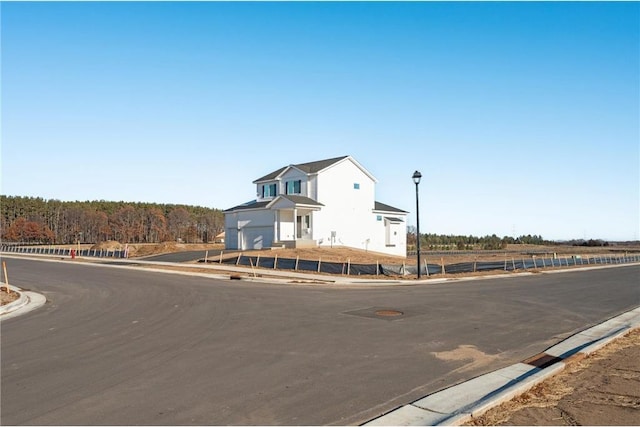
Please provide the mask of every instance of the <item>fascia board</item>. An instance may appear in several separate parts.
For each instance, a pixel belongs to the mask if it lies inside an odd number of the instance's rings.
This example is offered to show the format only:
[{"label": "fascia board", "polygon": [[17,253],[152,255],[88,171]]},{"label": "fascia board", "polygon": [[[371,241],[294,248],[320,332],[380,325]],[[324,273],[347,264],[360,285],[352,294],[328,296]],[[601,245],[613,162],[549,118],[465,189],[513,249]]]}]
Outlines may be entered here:
[{"label": "fascia board", "polygon": [[381,214],[392,214],[396,216],[405,216],[409,214],[409,212],[405,211],[398,211],[378,210],[374,209],[373,208],[372,213]]}]

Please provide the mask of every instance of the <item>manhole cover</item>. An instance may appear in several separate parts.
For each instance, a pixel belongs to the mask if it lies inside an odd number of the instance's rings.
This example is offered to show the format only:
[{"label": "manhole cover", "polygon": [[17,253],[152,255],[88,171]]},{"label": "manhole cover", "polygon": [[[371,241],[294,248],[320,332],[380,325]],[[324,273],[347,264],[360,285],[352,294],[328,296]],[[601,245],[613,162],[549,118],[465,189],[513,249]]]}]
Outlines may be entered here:
[{"label": "manhole cover", "polygon": [[387,309],[383,310],[379,310],[375,311],[375,315],[385,317],[393,317],[402,316],[403,312],[395,310],[390,310]]},{"label": "manhole cover", "polygon": [[[403,311],[396,309],[382,306],[378,306],[343,312],[344,314],[362,317],[379,320],[390,321],[400,321],[412,316],[419,315],[424,313],[414,308],[403,307]],[[421,306],[420,310],[424,310]]]}]

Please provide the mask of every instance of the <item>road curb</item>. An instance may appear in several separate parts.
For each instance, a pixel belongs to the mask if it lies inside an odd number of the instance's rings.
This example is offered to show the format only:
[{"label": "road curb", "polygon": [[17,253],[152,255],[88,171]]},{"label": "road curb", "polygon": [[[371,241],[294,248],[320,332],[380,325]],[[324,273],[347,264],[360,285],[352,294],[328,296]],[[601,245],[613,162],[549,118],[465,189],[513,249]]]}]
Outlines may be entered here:
[{"label": "road curb", "polygon": [[0,322],[26,313],[36,309],[40,307],[46,303],[46,297],[37,293],[29,291],[25,291],[15,286],[9,285],[10,290],[19,294],[19,298],[11,303],[0,306]]},{"label": "road curb", "polygon": [[640,306],[627,312],[580,332],[549,348],[544,352],[525,361],[480,376],[429,395],[387,413],[364,424],[366,426],[379,426],[440,425],[455,426],[460,425],[480,416],[490,409],[526,392],[541,382],[563,371],[568,365],[579,361],[613,341],[640,327]]},{"label": "road curb", "polygon": [[19,296],[19,298],[11,303],[0,306],[0,320],[7,314],[19,309],[28,304],[29,300],[27,296],[21,291],[21,289],[11,285],[9,285],[9,289],[13,292],[17,293]]}]

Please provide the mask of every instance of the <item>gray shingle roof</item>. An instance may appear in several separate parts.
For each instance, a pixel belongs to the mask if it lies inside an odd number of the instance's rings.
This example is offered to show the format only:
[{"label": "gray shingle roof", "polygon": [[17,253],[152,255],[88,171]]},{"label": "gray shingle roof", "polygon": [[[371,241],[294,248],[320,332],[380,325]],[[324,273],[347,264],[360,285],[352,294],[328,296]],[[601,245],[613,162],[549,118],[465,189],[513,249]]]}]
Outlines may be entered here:
[{"label": "gray shingle roof", "polygon": [[266,207],[270,201],[269,201],[258,202],[254,200],[228,209],[222,212],[229,212],[237,210],[257,209]]},{"label": "gray shingle roof", "polygon": [[405,221],[400,218],[392,217],[386,217],[384,218],[392,222],[395,222],[400,223]]},{"label": "gray shingle roof", "polygon": [[[222,212],[230,212],[239,210],[260,209],[265,208],[274,200],[270,200],[258,202],[254,200],[228,209]],[[281,195],[278,196],[286,199],[296,204],[312,206],[324,206],[324,205],[310,198],[304,196],[292,195]]]},{"label": "gray shingle roof", "polygon": [[330,166],[335,163],[348,157],[347,155],[339,157],[323,160],[294,165],[297,168],[302,170],[307,173],[316,173]]},{"label": "gray shingle roof", "polygon": [[255,184],[255,182],[266,181],[274,179],[288,167],[283,167],[266,175],[254,181]]},{"label": "gray shingle roof", "polygon": [[310,198],[304,196],[292,195],[282,195],[280,196],[286,199],[287,199],[296,204],[310,205],[317,206],[324,206],[324,205]]},{"label": "gray shingle roof", "polygon": [[375,201],[374,210],[377,211],[395,212],[402,213],[408,213],[408,212],[398,208],[393,207],[377,201]]},{"label": "gray shingle roof", "polygon": [[[350,156],[342,156],[334,158],[311,162],[291,165],[301,170],[306,173],[316,173]],[[255,180],[254,183],[258,182],[271,180],[276,178],[282,172],[290,166],[285,166],[264,176],[260,178]]]}]

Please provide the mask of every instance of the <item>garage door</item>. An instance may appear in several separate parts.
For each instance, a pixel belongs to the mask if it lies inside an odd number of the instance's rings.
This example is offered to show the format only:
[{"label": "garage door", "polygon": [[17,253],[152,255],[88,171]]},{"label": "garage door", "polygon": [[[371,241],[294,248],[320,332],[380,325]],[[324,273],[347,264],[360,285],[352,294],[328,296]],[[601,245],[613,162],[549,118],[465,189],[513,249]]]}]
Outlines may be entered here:
[{"label": "garage door", "polygon": [[261,249],[271,247],[273,240],[273,229],[270,227],[245,227],[240,231],[242,242],[242,250]]}]

